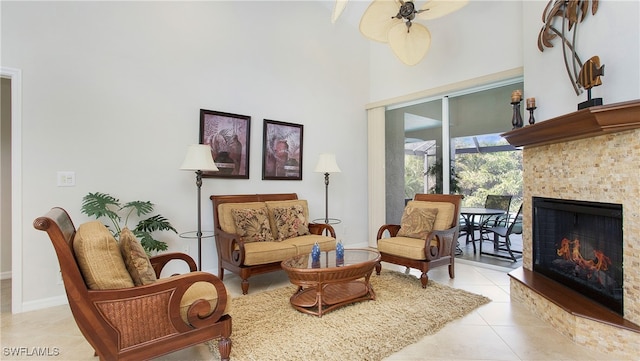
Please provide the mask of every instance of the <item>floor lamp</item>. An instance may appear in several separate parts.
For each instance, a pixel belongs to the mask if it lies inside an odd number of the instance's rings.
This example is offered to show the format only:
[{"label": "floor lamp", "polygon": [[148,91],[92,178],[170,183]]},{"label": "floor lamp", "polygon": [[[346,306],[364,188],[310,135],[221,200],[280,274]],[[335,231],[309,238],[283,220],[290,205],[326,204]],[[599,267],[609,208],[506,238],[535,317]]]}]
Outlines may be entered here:
[{"label": "floor lamp", "polygon": [[341,171],[336,162],[335,154],[322,153],[319,157],[318,162],[314,170],[314,172],[324,173],[325,179],[325,224],[329,224],[328,209],[328,195],[329,177],[330,173],[340,173]]},{"label": "floor lamp", "polygon": [[202,244],[201,213],[201,195],[202,177],[203,171],[218,171],[218,169],[214,163],[209,145],[199,144],[193,144],[188,147],[187,154],[180,168],[182,170],[186,170],[195,171],[196,175],[197,197],[197,215],[198,219],[197,224],[198,258],[198,270],[202,271],[202,250],[201,252]]}]

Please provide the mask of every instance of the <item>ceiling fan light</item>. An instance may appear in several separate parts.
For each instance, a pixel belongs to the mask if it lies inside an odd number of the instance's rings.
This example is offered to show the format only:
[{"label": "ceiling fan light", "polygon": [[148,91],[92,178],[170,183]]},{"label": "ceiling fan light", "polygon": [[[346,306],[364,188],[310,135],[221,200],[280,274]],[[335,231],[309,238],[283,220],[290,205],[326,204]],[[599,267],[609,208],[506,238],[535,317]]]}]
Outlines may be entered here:
[{"label": "ceiling fan light", "polygon": [[415,65],[422,60],[428,51],[431,43],[431,35],[428,29],[421,24],[413,23],[410,29],[403,23],[391,28],[388,34],[389,44],[396,56],[404,63],[411,66]]},{"label": "ceiling fan light", "polygon": [[344,10],[347,4],[348,0],[336,0],[334,6],[331,19],[332,23],[335,23],[340,16]]},{"label": "ceiling fan light", "polygon": [[447,15],[460,9],[468,4],[469,0],[430,0],[423,5],[418,13],[417,17],[423,19],[430,20],[438,18]]},{"label": "ceiling fan light", "polygon": [[359,26],[360,32],[366,37],[372,40],[386,43],[388,40],[388,32],[395,25],[403,23],[402,19],[393,18],[398,12],[399,8],[397,1],[383,0],[375,0],[368,6],[361,19]]}]

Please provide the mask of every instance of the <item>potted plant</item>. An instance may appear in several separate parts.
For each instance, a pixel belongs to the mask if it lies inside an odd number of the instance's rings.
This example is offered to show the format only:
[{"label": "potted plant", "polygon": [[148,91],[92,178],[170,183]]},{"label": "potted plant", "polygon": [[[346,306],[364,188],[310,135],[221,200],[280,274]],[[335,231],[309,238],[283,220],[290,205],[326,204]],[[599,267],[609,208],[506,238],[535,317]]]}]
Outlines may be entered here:
[{"label": "potted plant", "polygon": [[[427,175],[435,178],[436,184],[429,189],[429,193],[434,194],[443,194],[443,179],[442,160],[438,158],[435,163],[430,166],[427,171]],[[459,177],[453,165],[450,168],[450,193],[453,194],[460,192]]]},{"label": "potted plant", "polygon": [[[122,228],[127,227],[131,216],[135,215],[139,220],[136,226],[131,230],[136,236],[147,253],[163,251],[169,248],[165,242],[154,239],[151,233],[155,231],[172,231],[178,233],[166,218],[158,214],[147,218],[141,218],[152,213],[154,208],[154,204],[148,201],[133,201],[122,204],[120,200],[108,194],[97,192],[95,193],[90,193],[83,197],[81,212],[96,219],[103,217],[107,218],[111,221],[113,228],[106,225],[118,240]],[[124,214],[124,223],[121,224],[123,218],[120,214]]]}]

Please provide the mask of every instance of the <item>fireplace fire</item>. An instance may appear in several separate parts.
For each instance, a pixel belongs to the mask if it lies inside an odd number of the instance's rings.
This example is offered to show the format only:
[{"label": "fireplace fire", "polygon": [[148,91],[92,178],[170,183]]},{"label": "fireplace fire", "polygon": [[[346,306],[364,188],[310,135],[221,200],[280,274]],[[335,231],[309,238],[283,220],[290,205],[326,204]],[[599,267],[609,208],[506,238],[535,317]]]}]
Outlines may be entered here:
[{"label": "fireplace fire", "polygon": [[622,205],[615,204],[533,197],[533,270],[569,287],[621,315],[623,311],[623,264]]}]

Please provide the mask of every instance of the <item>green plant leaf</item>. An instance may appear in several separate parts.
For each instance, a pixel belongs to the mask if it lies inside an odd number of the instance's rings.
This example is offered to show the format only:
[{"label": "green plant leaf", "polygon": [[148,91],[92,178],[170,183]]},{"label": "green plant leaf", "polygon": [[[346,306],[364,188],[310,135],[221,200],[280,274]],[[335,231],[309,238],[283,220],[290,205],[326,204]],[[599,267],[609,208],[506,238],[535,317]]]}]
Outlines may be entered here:
[{"label": "green plant leaf", "polygon": [[135,231],[134,233],[147,253],[163,251],[168,249],[167,243],[156,240],[152,237],[150,233],[141,231]]},{"label": "green plant leaf", "polygon": [[148,201],[133,201],[127,203],[122,206],[122,210],[131,208],[131,209],[136,211],[136,216],[140,216],[148,214],[152,212],[154,208],[154,204]]},{"label": "green plant leaf", "polygon": [[[96,218],[105,217],[109,218],[113,224],[113,228],[107,226],[114,235],[118,239],[122,227],[126,227],[130,216],[134,214],[139,218],[144,215],[150,214],[153,210],[154,204],[148,201],[132,201],[122,205],[118,199],[108,194],[98,192],[87,194],[83,199],[81,211],[83,213]],[[137,226],[132,230],[147,253],[163,251],[168,249],[167,243],[152,238],[151,232],[158,231],[169,231],[178,232],[167,219],[160,215],[156,215],[147,219],[143,219],[139,221]],[[122,218],[119,212],[126,212],[125,221],[121,226]]]},{"label": "green plant leaf", "polygon": [[140,221],[136,226],[135,230],[143,232],[151,232],[160,230],[167,231],[172,230],[175,234],[177,231],[170,223],[166,218],[160,215],[156,215]]},{"label": "green plant leaf", "polygon": [[90,193],[83,197],[83,201],[81,209],[81,213],[94,217],[97,219],[101,217],[107,217],[116,223],[121,220],[120,216],[108,206],[119,208],[120,204],[118,199],[110,195],[103,193],[97,192],[95,193]]}]

